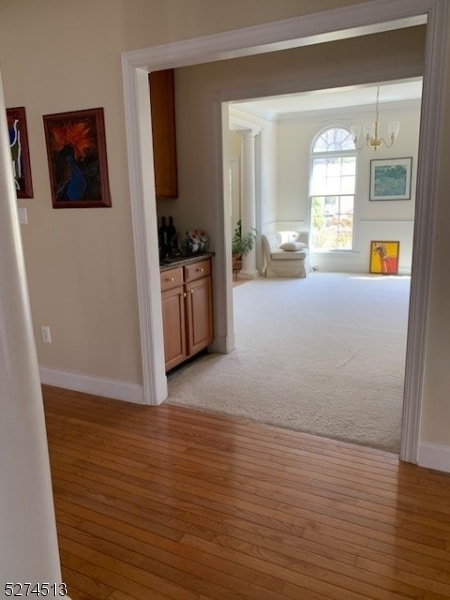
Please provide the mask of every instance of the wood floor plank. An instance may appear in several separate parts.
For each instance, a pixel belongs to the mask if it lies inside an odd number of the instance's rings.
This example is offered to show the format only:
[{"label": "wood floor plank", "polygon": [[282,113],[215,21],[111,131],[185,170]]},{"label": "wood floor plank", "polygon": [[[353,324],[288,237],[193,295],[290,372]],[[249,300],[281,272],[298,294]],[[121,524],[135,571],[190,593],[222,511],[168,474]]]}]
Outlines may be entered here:
[{"label": "wood floor plank", "polygon": [[[238,554],[235,559],[248,564],[252,564],[254,569],[260,569],[274,576],[282,577],[285,582],[291,584],[291,590],[294,586],[301,587],[302,591],[312,591],[317,590],[317,581],[322,582],[322,593],[328,598],[340,598],[344,588],[348,597],[364,593],[370,597],[379,600],[388,600],[407,597],[406,594],[413,596],[420,594],[420,589],[415,587],[397,583],[393,580],[386,579],[382,581],[375,575],[369,572],[364,574],[364,583],[360,578],[361,571],[355,565],[344,565],[335,560],[327,558],[320,553],[316,553],[303,551],[301,557],[292,558],[272,550],[228,536],[218,536],[210,542],[191,538],[190,545],[199,546],[223,559],[232,548]],[[299,590],[295,590],[294,595],[294,600],[299,597]]]},{"label": "wood floor plank", "polygon": [[[95,549],[93,544],[89,547],[86,539],[82,542],[75,540],[73,535],[66,536],[63,531],[59,536],[64,549],[69,555],[62,554],[63,566],[66,562],[76,571],[92,578],[94,589],[99,582],[108,581],[108,585],[128,594],[136,595],[137,598],[156,597],[162,600],[197,600],[198,595],[176,581],[160,577],[149,569],[143,567],[144,558],[128,555],[126,560],[116,557],[116,555],[104,553]],[[78,600],[72,594],[69,582],[69,592],[72,600]]]},{"label": "wood floor plank", "polygon": [[43,385],[57,523],[63,573],[73,600],[338,600],[450,600],[450,476],[402,463],[392,454],[206,412],[165,404],[159,407],[138,406]]}]

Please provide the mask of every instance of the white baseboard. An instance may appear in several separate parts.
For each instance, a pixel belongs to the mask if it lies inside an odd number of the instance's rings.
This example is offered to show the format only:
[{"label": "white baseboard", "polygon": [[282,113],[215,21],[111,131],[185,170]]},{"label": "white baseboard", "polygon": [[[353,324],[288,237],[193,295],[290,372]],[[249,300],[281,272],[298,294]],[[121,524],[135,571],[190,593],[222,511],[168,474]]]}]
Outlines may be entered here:
[{"label": "white baseboard", "polygon": [[445,472],[450,472],[450,446],[425,442],[419,442],[418,461],[419,466]]},{"label": "white baseboard", "polygon": [[144,404],[143,389],[141,385],[127,383],[115,380],[105,379],[79,373],[56,370],[44,367],[39,367],[41,383],[72,390],[129,402],[139,404]]}]

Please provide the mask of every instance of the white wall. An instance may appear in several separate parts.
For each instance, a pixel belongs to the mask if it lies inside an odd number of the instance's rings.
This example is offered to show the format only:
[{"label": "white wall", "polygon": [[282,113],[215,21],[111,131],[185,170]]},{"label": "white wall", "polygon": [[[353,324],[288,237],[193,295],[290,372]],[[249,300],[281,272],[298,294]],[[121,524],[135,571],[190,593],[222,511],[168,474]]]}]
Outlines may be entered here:
[{"label": "white wall", "polygon": [[260,136],[264,151],[261,162],[261,180],[262,186],[260,198],[261,206],[261,220],[259,224],[259,231],[262,232],[265,228],[265,223],[275,219],[278,212],[278,193],[277,191],[279,183],[278,160],[278,148],[277,137],[278,133],[276,124],[261,120],[263,128]]},{"label": "white wall", "polygon": [[[350,252],[325,252],[312,254],[312,265],[320,271],[367,272],[369,267],[370,240],[400,240],[400,253],[399,272],[405,274],[411,271],[413,227],[414,223],[415,187],[420,117],[420,104],[411,102],[406,105],[393,108],[380,107],[380,122],[384,124],[391,120],[400,120],[400,134],[394,146],[390,149],[385,148],[375,152],[366,148],[358,153],[354,249]],[[267,224],[270,229],[296,229],[309,226],[309,202],[308,197],[310,166],[310,148],[315,136],[325,128],[340,125],[348,127],[373,119],[374,113],[366,110],[360,110],[346,114],[341,111],[331,114],[311,114],[305,117],[281,121],[278,125],[278,165],[277,216],[276,223]],[[370,171],[370,160],[375,159],[399,158],[412,156],[412,172],[411,199],[406,201],[369,201]]]}]

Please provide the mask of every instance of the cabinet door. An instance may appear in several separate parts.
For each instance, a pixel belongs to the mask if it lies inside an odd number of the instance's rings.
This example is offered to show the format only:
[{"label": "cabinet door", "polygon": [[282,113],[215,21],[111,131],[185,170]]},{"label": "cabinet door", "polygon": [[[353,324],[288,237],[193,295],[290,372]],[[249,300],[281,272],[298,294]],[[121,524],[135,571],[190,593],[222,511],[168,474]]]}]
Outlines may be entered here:
[{"label": "cabinet door", "polygon": [[213,340],[212,290],[211,277],[205,277],[186,285],[187,296],[186,301],[187,341],[187,354],[191,355],[207,347]]},{"label": "cabinet door", "polygon": [[174,76],[173,69],[150,72],[149,76],[153,143],[156,198],[177,198],[178,196],[175,116],[174,87]]},{"label": "cabinet door", "polygon": [[165,366],[167,371],[184,361],[187,357],[186,352],[185,300],[183,287],[179,286],[162,293],[162,311],[164,340]]}]

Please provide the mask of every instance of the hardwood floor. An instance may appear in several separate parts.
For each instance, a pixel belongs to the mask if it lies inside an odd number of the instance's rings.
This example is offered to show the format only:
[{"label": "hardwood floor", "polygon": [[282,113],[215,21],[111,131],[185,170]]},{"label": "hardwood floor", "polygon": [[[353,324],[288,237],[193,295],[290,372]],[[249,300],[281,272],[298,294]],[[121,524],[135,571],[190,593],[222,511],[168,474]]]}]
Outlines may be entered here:
[{"label": "hardwood floor", "polygon": [[400,462],[395,455],[175,406],[143,407],[43,386],[63,575],[73,600],[320,600],[409,599],[442,600],[450,598],[450,476]]}]

